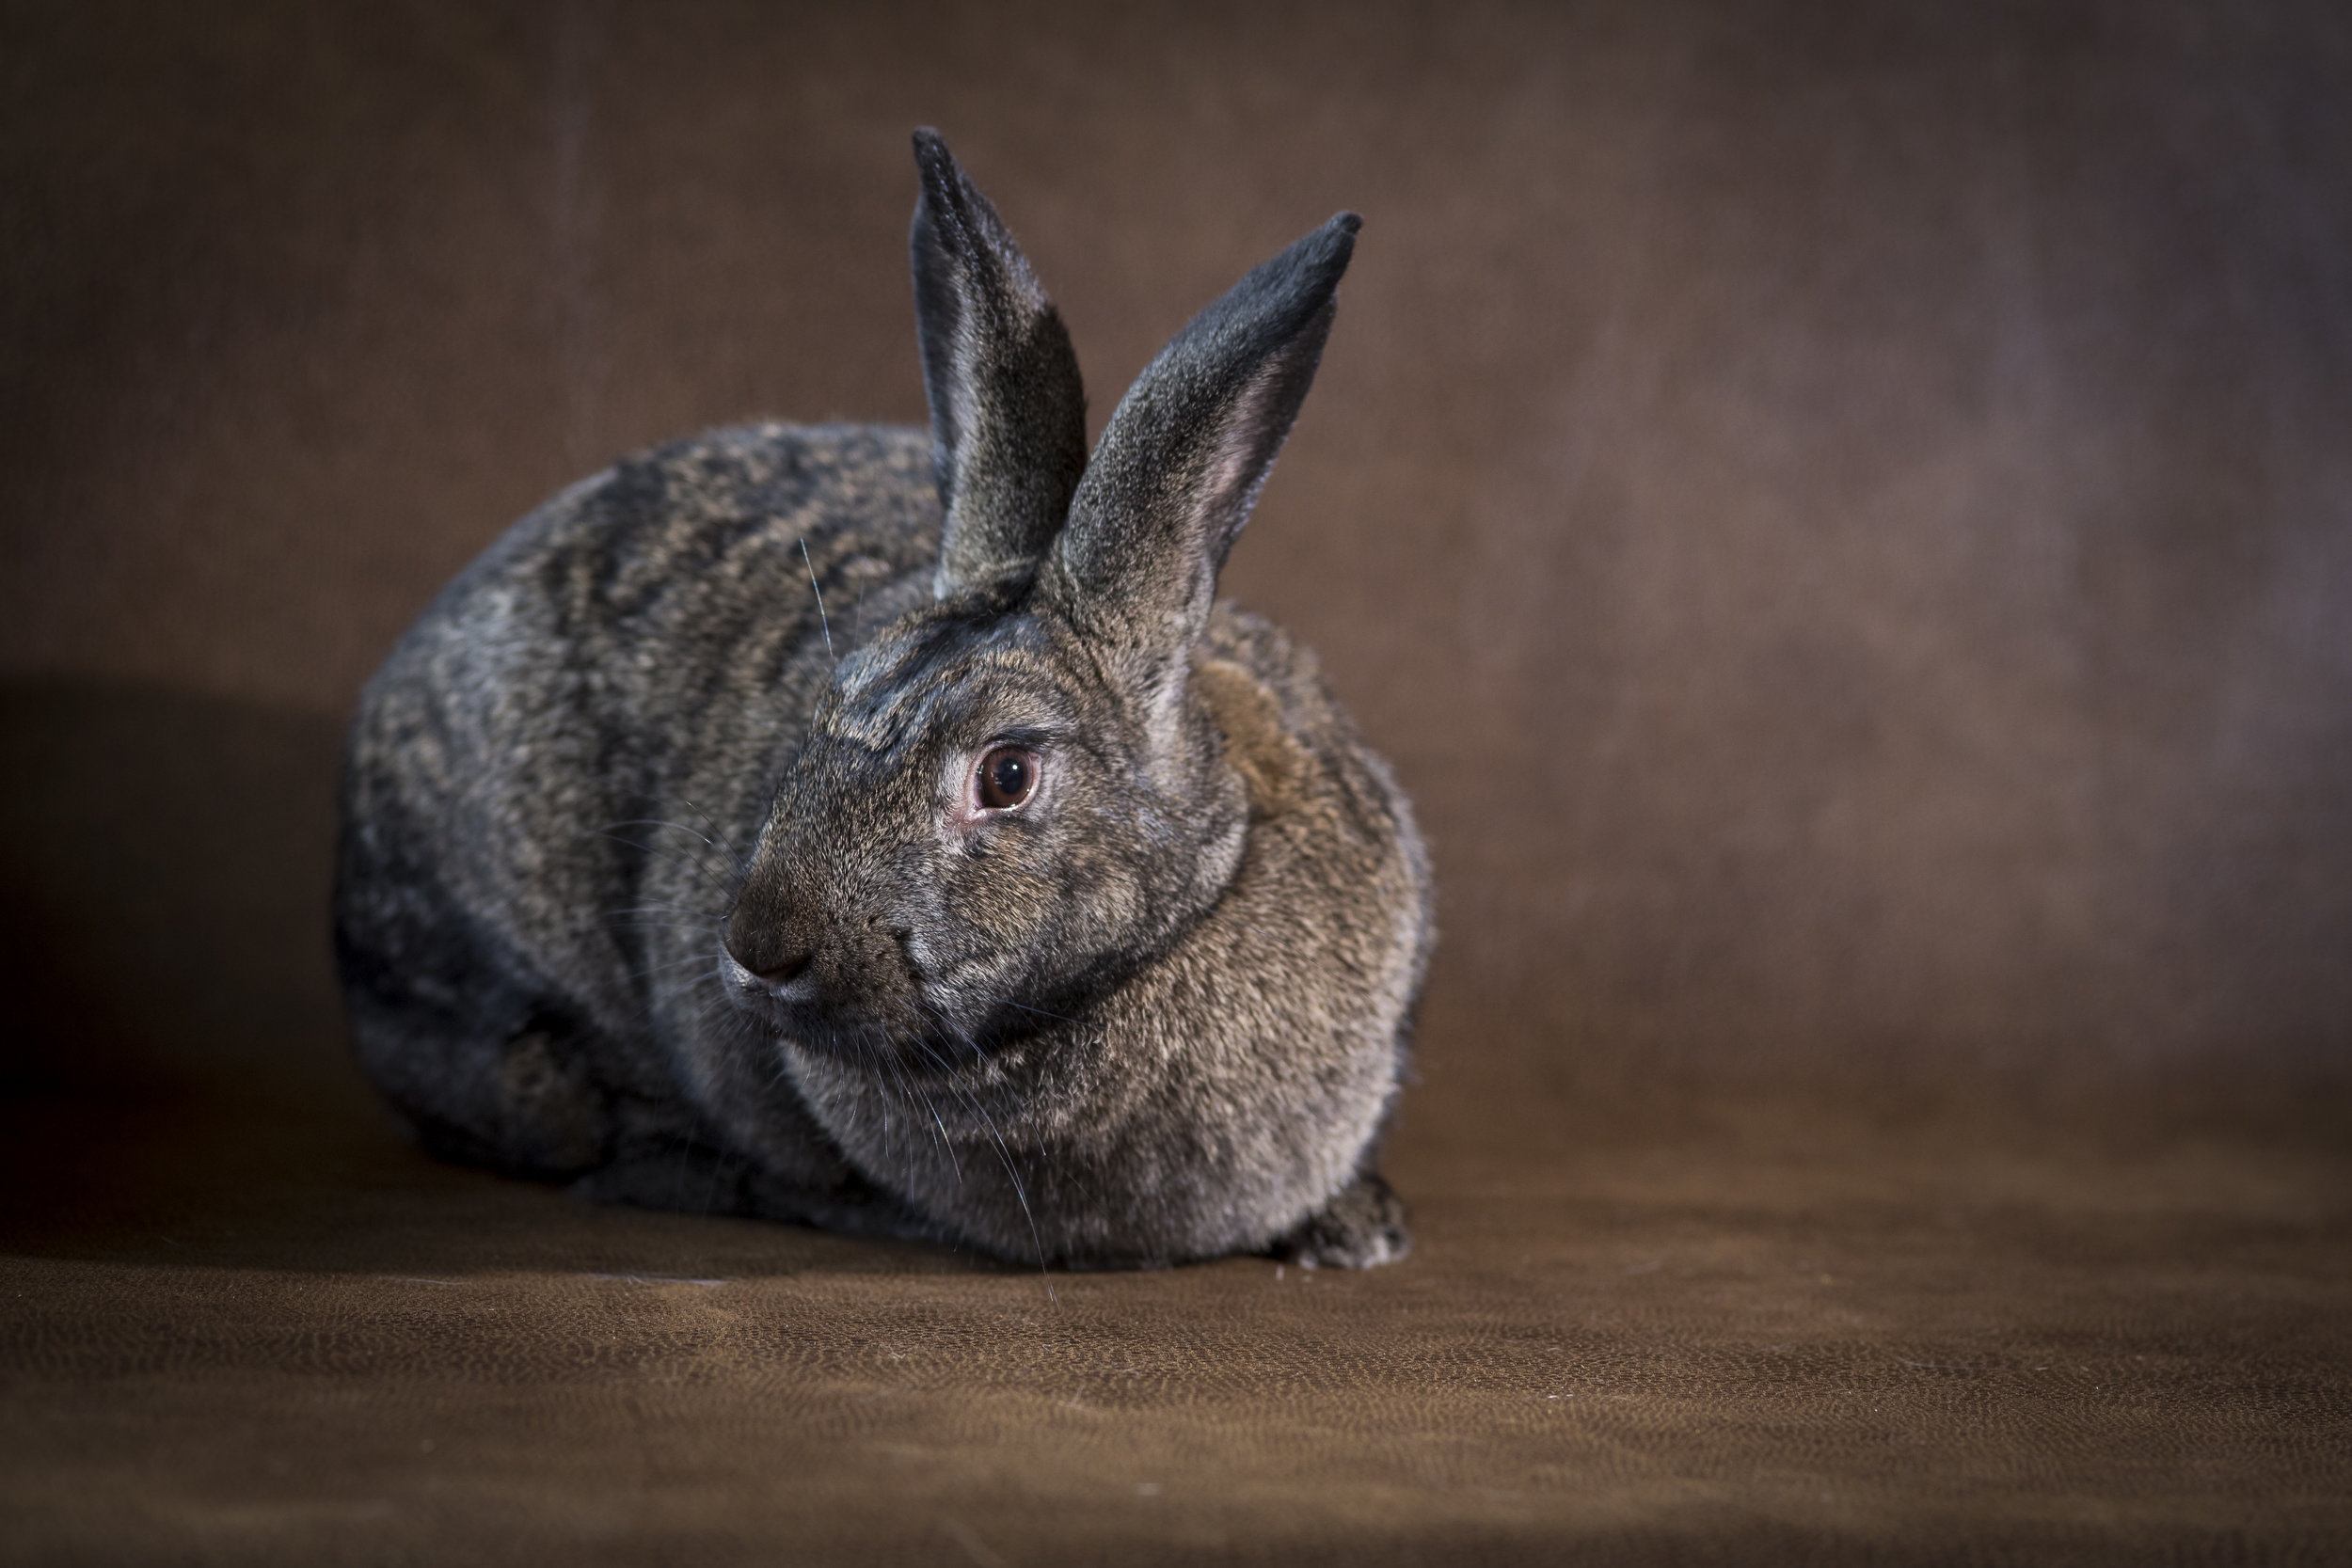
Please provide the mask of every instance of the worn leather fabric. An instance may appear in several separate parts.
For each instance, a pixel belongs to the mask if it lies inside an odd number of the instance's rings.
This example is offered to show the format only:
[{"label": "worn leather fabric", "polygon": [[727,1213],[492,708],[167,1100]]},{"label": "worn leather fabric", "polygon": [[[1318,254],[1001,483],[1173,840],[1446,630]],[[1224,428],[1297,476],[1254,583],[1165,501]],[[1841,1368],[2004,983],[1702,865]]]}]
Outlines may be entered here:
[{"label": "worn leather fabric", "polygon": [[1478,1106],[1433,1105],[1397,1143],[1396,1180],[1413,1195],[1420,1246],[1405,1264],[1355,1275],[1238,1260],[1156,1274],[1047,1275],[752,1222],[591,1209],[552,1191],[430,1165],[356,1115],[262,1129],[151,1117],[12,1117],[8,1132],[93,1184],[68,1204],[9,1213],[0,1493],[11,1561],[881,1561],[2323,1562],[2346,1549],[2347,1167],[2341,1148],[2178,1129],[2117,1135],[1946,1114],[1888,1128],[1843,1107],[1782,1097],[1683,1111],[1672,1125],[1498,1128]]},{"label": "worn leather fabric", "polygon": [[[2352,24],[2336,5],[1533,5],[1221,7],[293,6],[240,1],[0,11],[0,1562],[857,1561],[2330,1562],[2352,1558]],[[324,920],[338,737],[358,685],[436,589],[524,509],[628,448],[743,417],[922,419],[905,252],[915,124],[940,125],[1020,237],[1108,400],[1193,309],[1341,207],[1367,219],[1317,386],[1225,581],[1303,640],[1414,797],[1436,856],[1442,937],[1387,1166],[1415,1215],[1411,1258],[1359,1275],[1241,1260],[1147,1275],[1060,1275],[746,1222],[614,1210],[425,1159],[404,1142],[349,1067]]]}]

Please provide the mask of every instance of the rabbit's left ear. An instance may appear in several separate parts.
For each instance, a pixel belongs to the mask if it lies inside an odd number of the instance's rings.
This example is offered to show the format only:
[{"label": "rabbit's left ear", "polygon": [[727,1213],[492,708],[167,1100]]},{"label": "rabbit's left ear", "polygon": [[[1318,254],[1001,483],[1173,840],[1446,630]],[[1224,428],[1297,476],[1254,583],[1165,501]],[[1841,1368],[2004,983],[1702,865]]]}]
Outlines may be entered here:
[{"label": "rabbit's left ear", "polygon": [[934,130],[913,135],[922,182],[910,244],[922,359],[932,422],[934,467],[946,517],[934,587],[936,596],[1026,580],[1061,525],[1086,458],[1084,388],[1067,330],[993,206],[969,180]]},{"label": "rabbit's left ear", "polygon": [[1040,575],[1040,594],[1089,634],[1140,658],[1138,673],[1182,667],[1181,657],[1206,626],[1219,570],[1244,524],[1311,383],[1333,317],[1336,287],[1349,261],[1360,219],[1344,212],[1254,271],[1193,320],[1143,372],[1112,416],[1071,502],[1069,518]]}]

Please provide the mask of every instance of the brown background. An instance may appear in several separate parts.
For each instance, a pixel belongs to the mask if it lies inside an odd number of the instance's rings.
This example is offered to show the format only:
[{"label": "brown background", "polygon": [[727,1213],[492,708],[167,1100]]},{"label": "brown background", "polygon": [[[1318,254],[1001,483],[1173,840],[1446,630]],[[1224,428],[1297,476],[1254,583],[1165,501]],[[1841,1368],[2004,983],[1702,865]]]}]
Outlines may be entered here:
[{"label": "brown background", "polygon": [[541,496],[632,446],[750,416],[921,419],[903,254],[912,123],[939,123],[1009,218],[1073,323],[1102,414],[1157,343],[1248,265],[1343,205],[1369,224],[1325,373],[1227,586],[1306,636],[1422,802],[1447,890],[1438,1004],[1487,1027],[1431,1053],[1771,1063],[1956,1057],[2129,1072],[2181,1060],[2311,1069],[2343,1064],[2352,1033],[2352,28],[2338,7],[1700,6],[931,10],[675,7],[64,8],[17,19],[7,102],[4,670],[145,683],[338,721],[395,634],[454,570]]},{"label": "brown background", "polygon": [[[1976,1507],[2036,1547],[2345,1539],[2343,1366],[2352,1016],[2352,12],[2336,4],[1168,6],[276,5],[0,8],[0,684],[12,1226],[21,1277],[14,1406],[34,1464],[9,1497],[34,1552],[96,1550],[148,1475],[179,1478],[141,1552],[350,1546],[317,1488],[262,1506],[214,1473],[207,1401],[261,1412],[437,1354],[413,1345],[257,1395],[319,1312],[365,1315],[388,1273],[501,1276],[560,1231],[569,1268],[718,1273],[690,1223],[590,1216],[421,1165],[389,1138],[344,1064],[322,932],[334,746],[358,685],[438,584],[544,495],[634,446],[743,417],[922,419],[904,252],[914,124],[938,124],[1016,230],[1073,329],[1101,418],[1158,343],[1246,268],[1343,205],[1367,218],[1325,370],[1225,585],[1301,634],[1418,800],[1440,871],[1444,936],[1397,1163],[1422,1211],[1422,1254],[1330,1321],[1216,1333],[1249,1264],[1070,1291],[1147,1291],[1042,1359],[990,1360],[1037,1283],[950,1271],[976,1365],[1041,1401],[979,1418],[952,1377],[907,1430],[1073,1465],[1059,1376],[1118,1380],[1144,1346],[1186,1345],[1137,1416],[1227,1503],[1218,1543],[1396,1540],[1645,1550],[1745,1529],[1740,1560],[1950,1540]],[[2092,1380],[2016,1428],[1982,1421],[1911,1463],[1840,1422],[1858,1374],[1826,1350],[1818,1385],[1756,1359],[1807,1311],[1721,1284],[1767,1255],[1804,1278],[1889,1268],[1852,1335],[1929,1366],[1984,1323],[2020,1378],[2056,1342],[2118,1369],[2195,1343],[2249,1399]],[[1572,1303],[1692,1348],[1703,1402],[1660,1393],[1585,1471],[1586,1513],[1477,1500],[1553,1494],[1519,1419],[1444,1403],[1542,1341]],[[766,1230],[708,1246],[751,1273],[825,1275],[842,1355],[946,1263]],[[1065,1505],[1104,1553],[1145,1529],[980,1468],[953,1517],[908,1504],[909,1539],[982,1561]],[[1248,1401],[1290,1374],[1286,1335],[1359,1337],[1386,1370],[1318,1385],[1353,1414],[1304,1436]],[[1347,1433],[1452,1430],[1476,1434],[1440,1507]],[[246,1326],[170,1365],[204,1386],[139,1384],[156,1293]],[[561,1400],[475,1431],[485,1454],[564,1431],[596,1475],[601,1429]],[[556,1531],[573,1495],[534,1476],[445,1516]],[[646,1482],[613,1550],[675,1538],[703,1505]],[[1378,1303],[1431,1282],[1455,1287],[1447,1352]],[[310,1439],[365,1500],[391,1484],[331,1421]],[[1225,1387],[1263,1452],[1170,1416]],[[707,1409],[675,1415],[706,1467],[754,1454]],[[1788,1474],[1790,1502],[1692,1491],[1698,1476]],[[852,1463],[838,1410],[786,1468]],[[898,1505],[855,1465],[828,1517]],[[709,1505],[765,1543],[748,1478]],[[843,1411],[900,1374],[857,1360]],[[458,1354],[449,1409],[480,1392]]]}]

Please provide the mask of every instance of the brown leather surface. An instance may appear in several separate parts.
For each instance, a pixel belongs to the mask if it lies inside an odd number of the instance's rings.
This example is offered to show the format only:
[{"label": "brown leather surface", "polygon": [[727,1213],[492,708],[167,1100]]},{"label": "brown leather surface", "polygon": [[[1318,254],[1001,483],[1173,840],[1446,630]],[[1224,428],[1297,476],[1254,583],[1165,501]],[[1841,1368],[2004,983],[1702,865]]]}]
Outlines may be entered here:
[{"label": "brown leather surface", "polygon": [[2352,1545],[2346,1475],[2346,1163],[2340,1152],[2176,1134],[2109,1148],[2044,1126],[1881,1127],[1820,1103],[1759,1101],[1641,1128],[1491,1129],[1471,1147],[1431,1129],[1401,1139],[1395,1178],[1413,1196],[1422,1244],[1407,1263],[1364,1274],[1309,1273],[1248,1259],[1153,1275],[1043,1275],[761,1224],[587,1209],[554,1192],[431,1166],[349,1113],[262,1130],[38,1115],[9,1127],[13,1147],[111,1164],[103,1192],[11,1222],[0,1496],[11,1560],[1424,1561],[2328,1561]]},{"label": "brown leather surface", "polygon": [[[2351,27],[2333,5],[1722,5],[784,10],[730,5],[320,8],[11,7],[0,31],[0,1561],[851,1560],[2335,1561],[2352,1553],[2352,477]],[[1095,415],[1190,309],[1339,206],[1368,218],[1324,373],[1227,583],[1302,635],[1417,798],[1437,852],[1445,933],[1391,1162],[1420,1243],[1397,1268],[1311,1277],[1250,1259],[1147,1275],[1043,1275],[769,1226],[610,1211],[421,1160],[392,1134],[348,1068],[325,958],[324,883],[336,736],[358,683],[437,585],[530,503],[628,446],[747,416],[920,418],[902,250],[917,122],[942,125],[1055,290],[1095,381]]]}]

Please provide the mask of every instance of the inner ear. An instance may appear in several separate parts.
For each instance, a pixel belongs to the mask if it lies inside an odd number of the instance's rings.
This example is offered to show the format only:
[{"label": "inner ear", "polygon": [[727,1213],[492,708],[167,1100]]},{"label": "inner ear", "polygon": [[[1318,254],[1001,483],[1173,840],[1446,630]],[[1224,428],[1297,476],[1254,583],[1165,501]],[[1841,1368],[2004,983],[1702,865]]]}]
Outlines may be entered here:
[{"label": "inner ear", "polygon": [[1335,314],[1336,299],[1327,299],[1307,328],[1251,373],[1232,398],[1212,447],[1196,503],[1201,514],[1211,569],[1210,594],[1214,594],[1214,575],[1223,567],[1261,493],[1311,385]]}]

